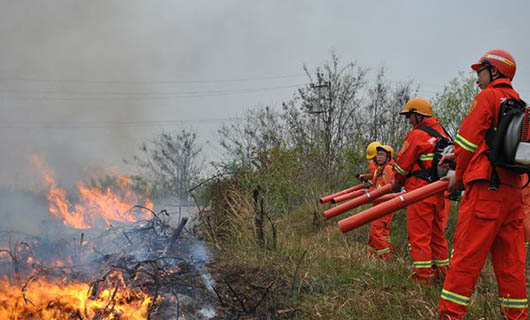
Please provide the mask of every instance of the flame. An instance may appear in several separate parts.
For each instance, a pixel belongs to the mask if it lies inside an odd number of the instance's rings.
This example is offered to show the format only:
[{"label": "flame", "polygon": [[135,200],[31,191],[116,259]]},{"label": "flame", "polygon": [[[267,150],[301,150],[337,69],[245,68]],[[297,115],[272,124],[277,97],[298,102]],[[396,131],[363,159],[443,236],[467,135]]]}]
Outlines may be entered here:
[{"label": "flame", "polygon": [[85,283],[76,282],[64,284],[55,283],[41,279],[29,283],[24,290],[9,283],[8,279],[4,278],[0,280],[0,319],[20,320],[25,319],[40,319],[44,320],[53,319],[109,319],[134,320],[147,319],[148,308],[152,301],[150,296],[142,292],[130,289],[118,290],[114,293],[114,288],[108,288],[100,290],[96,297],[90,298],[90,286]]},{"label": "flame", "polygon": [[[49,204],[49,211],[55,217],[63,221],[64,224],[77,229],[89,229],[100,225],[103,221],[108,227],[112,221],[125,223],[136,222],[139,215],[132,215],[131,208],[135,205],[142,202],[141,197],[129,188],[131,178],[125,175],[114,178],[114,186],[117,190],[115,193],[109,186],[103,191],[101,186],[90,187],[81,182],[76,183],[79,194],[79,203],[74,205],[67,199],[65,190],[58,187],[54,177],[53,171],[46,167],[43,160],[34,154],[30,159],[34,167],[42,173],[43,181],[48,189],[47,197]],[[152,210],[154,204],[145,196],[144,206]],[[139,218],[149,218],[150,213],[143,211],[143,215]]]}]

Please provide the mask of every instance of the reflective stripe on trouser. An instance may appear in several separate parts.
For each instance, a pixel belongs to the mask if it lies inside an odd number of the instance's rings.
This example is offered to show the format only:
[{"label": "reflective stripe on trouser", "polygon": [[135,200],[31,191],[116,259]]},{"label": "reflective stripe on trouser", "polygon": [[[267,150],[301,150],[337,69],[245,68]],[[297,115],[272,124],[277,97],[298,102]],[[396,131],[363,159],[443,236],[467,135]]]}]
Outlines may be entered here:
[{"label": "reflective stripe on trouser", "polygon": [[393,215],[391,214],[378,219],[371,222],[369,232],[369,239],[368,246],[372,248],[378,256],[388,256],[392,249],[392,245],[389,241],[390,237],[390,225]]},{"label": "reflective stripe on trouser", "polygon": [[374,248],[370,246],[368,246],[368,249],[369,251],[374,253],[379,256],[386,254],[391,252],[391,248],[389,247],[379,250],[377,250]]},{"label": "reflective stripe on trouser", "polygon": [[528,314],[526,306],[526,288],[525,265],[524,234],[522,226],[521,195],[519,189],[501,185],[497,191],[488,190],[489,186],[489,181],[478,181],[467,187],[464,197],[460,205],[454,241],[454,253],[450,262],[450,267],[446,276],[440,302],[440,315],[444,315],[448,319],[461,319],[466,312],[467,305],[451,299],[451,295],[444,294],[444,292],[463,297],[470,297],[489,253],[491,253],[493,267],[498,281],[499,296],[503,297],[501,301],[502,314],[509,319],[526,319]]},{"label": "reflective stripe on trouser", "polygon": [[470,301],[470,297],[468,296],[464,296],[450,291],[445,289],[442,289],[441,298],[445,300],[453,302],[453,303],[467,307],[468,306]]},{"label": "reflective stripe on trouser", "polygon": [[442,260],[434,260],[434,265],[438,267],[444,267],[449,265],[449,261],[451,260],[447,259],[444,259]]},{"label": "reflective stripe on trouser", "polygon": [[500,297],[499,300],[500,300],[501,308],[516,308],[520,309],[527,308],[528,306],[528,302],[526,298],[524,299],[518,299],[506,298]]},{"label": "reflective stripe on trouser", "polygon": [[447,242],[444,237],[445,227],[447,218],[445,213],[443,196],[439,194],[414,204],[407,207],[407,227],[410,253],[414,266],[415,277],[429,278],[432,272],[431,267],[433,261],[444,261],[449,258],[447,244]]}]

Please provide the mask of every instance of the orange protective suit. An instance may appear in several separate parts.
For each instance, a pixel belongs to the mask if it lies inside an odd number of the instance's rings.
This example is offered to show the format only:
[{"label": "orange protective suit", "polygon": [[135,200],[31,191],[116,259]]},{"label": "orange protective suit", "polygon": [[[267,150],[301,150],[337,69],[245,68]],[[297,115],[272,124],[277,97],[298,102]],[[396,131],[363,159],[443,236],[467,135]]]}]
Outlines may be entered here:
[{"label": "orange protective suit", "polygon": [[451,202],[450,197],[449,199],[450,194],[447,190],[445,193],[444,191],[444,202],[445,218],[445,223],[443,227],[444,231],[445,230],[448,218],[449,218],[451,209]]},{"label": "orange protective suit", "polygon": [[[385,260],[391,257],[392,250],[392,246],[390,242],[390,226],[393,214],[391,214],[371,222],[369,232],[369,243],[368,241],[369,250],[374,253],[380,258]],[[389,184],[393,182],[393,173],[392,166],[388,164],[382,166],[378,166],[374,172],[373,179],[372,181],[375,188],[380,188],[385,185]]]},{"label": "orange protective suit", "polygon": [[440,306],[440,319],[462,319],[465,313],[478,278],[487,258],[491,254],[492,262],[497,279],[501,310],[504,317],[508,319],[527,319],[528,313],[526,291],[524,234],[522,222],[523,218],[520,175],[498,167],[496,169],[501,182],[497,191],[490,190],[491,165],[487,157],[486,132],[498,123],[499,108],[502,100],[511,96],[518,98],[517,92],[512,89],[511,83],[508,79],[502,78],[493,81],[476,96],[455,140],[455,160],[457,165],[456,174],[457,179],[464,182],[465,192],[460,205],[454,241],[454,251],[441,295]]},{"label": "orange protective suit", "polygon": [[525,248],[528,248],[528,246],[530,242],[530,184],[527,185],[527,186],[522,189],[522,197],[523,201],[522,201],[524,216],[523,222],[523,226],[525,234]]},{"label": "orange protective suit", "polygon": [[[449,263],[449,256],[447,242],[444,235],[447,218],[444,208],[444,195],[440,193],[411,205],[407,207],[407,225],[410,253],[414,267],[413,281],[422,282],[429,282],[432,277],[437,277],[445,272]],[[430,127],[438,131],[441,135],[446,136],[445,132],[435,117],[428,117],[414,127],[408,134],[398,154],[398,158],[395,167],[395,178],[397,182],[404,183],[405,191],[412,191],[429,183],[429,182],[413,174],[422,169],[417,162],[422,161],[424,169],[431,170],[434,148],[437,139],[417,127],[422,125]]]},{"label": "orange protective suit", "polygon": [[368,163],[367,167],[369,171],[370,179],[373,179],[375,170],[377,169],[377,166],[373,160],[369,160]]}]

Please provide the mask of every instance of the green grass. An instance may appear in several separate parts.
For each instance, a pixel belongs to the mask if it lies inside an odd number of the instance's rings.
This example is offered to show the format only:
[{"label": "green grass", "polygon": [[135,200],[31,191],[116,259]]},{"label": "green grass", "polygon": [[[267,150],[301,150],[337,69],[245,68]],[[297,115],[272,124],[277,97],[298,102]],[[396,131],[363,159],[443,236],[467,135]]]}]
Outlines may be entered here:
[{"label": "green grass", "polygon": [[[233,208],[237,213],[237,221],[230,224],[229,237],[213,243],[217,249],[216,265],[227,270],[234,270],[250,278],[258,270],[263,270],[256,286],[265,287],[268,282],[281,283],[274,293],[275,297],[266,300],[253,314],[260,319],[273,318],[318,319],[436,319],[441,288],[440,284],[426,286],[413,283],[410,279],[412,267],[407,248],[406,216],[404,210],[395,214],[391,227],[392,243],[395,249],[392,260],[385,262],[367,255],[368,226],[344,234],[339,231],[336,222],[343,216],[325,222],[322,216],[318,224],[314,223],[312,206],[302,206],[273,221],[277,230],[276,249],[259,248],[253,230],[253,212],[250,206],[242,204]],[[489,262],[483,271],[470,305],[467,319],[496,319],[500,317],[498,303],[496,281]],[[452,239],[456,218],[456,210],[454,206],[447,229],[448,238]],[[267,224],[266,233],[272,239],[270,224]],[[290,309],[294,312],[283,312]],[[242,293],[245,288],[241,286]]]}]

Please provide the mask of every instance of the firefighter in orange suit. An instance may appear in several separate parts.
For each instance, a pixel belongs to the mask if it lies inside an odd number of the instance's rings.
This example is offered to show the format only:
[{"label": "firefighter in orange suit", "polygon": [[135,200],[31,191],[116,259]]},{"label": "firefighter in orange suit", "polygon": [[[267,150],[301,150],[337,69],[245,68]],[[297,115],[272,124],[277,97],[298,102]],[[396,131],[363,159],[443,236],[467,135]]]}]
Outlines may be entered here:
[{"label": "firefighter in orange suit", "polygon": [[[444,209],[444,199],[443,194],[438,194],[407,207],[407,225],[409,246],[414,268],[413,280],[420,283],[429,283],[433,277],[437,280],[443,276],[449,263],[449,258],[447,242],[444,236],[445,227],[447,218]],[[432,167],[433,154],[437,139],[421,128],[428,127],[433,129],[444,137],[449,137],[433,115],[432,108],[428,100],[420,98],[416,98],[409,101],[400,113],[407,117],[413,128],[408,134],[399,152],[395,167],[395,190],[403,185],[407,192],[426,185],[431,182],[429,174]]]},{"label": "firefighter in orange suit", "polygon": [[486,153],[489,149],[486,143],[487,131],[495,128],[498,123],[500,103],[508,97],[520,98],[511,83],[516,69],[515,61],[509,53],[503,50],[495,49],[484,54],[479,61],[471,66],[478,76],[477,84],[482,91],[475,97],[456,137],[454,158],[456,162],[456,175],[448,178],[450,191],[465,186],[465,193],[460,204],[454,242],[454,250],[449,270],[446,276],[440,300],[440,319],[461,319],[465,313],[478,278],[487,258],[490,253],[497,281],[502,316],[507,319],[527,319],[528,314],[526,288],[523,218],[521,190],[521,175],[499,167],[492,167]]},{"label": "firefighter in orange suit", "polygon": [[368,162],[367,167],[369,173],[365,174],[361,174],[357,177],[362,181],[365,182],[371,181],[373,179],[375,170],[376,170],[377,166],[375,163],[375,158],[377,154],[377,147],[381,147],[382,145],[380,142],[376,141],[370,143],[367,147],[366,152],[366,158]]},{"label": "firefighter in orange suit", "polygon": [[[383,147],[388,150],[390,151],[390,155],[389,164],[390,168],[394,168],[395,162],[395,154],[394,150],[391,146],[387,145],[384,145]],[[388,232],[386,235],[389,240],[390,238],[390,229],[388,229],[387,232]],[[392,169],[392,176],[394,175],[394,171]]]},{"label": "firefighter in orange suit", "polygon": [[[368,245],[370,252],[374,253],[381,259],[385,260],[391,257],[392,250],[392,246],[390,242],[390,225],[393,214],[391,214],[374,221],[370,224]],[[374,172],[372,181],[373,185],[373,189],[380,188],[385,185],[389,184],[393,182],[393,172],[392,167],[389,163],[391,156],[391,148],[388,146],[376,146],[377,153],[374,160],[377,166]]]},{"label": "firefighter in orange suit", "polygon": [[390,151],[390,157],[389,164],[392,168],[395,164],[394,156],[395,158],[394,150],[391,146],[387,145],[384,145],[383,147],[388,150]]}]

